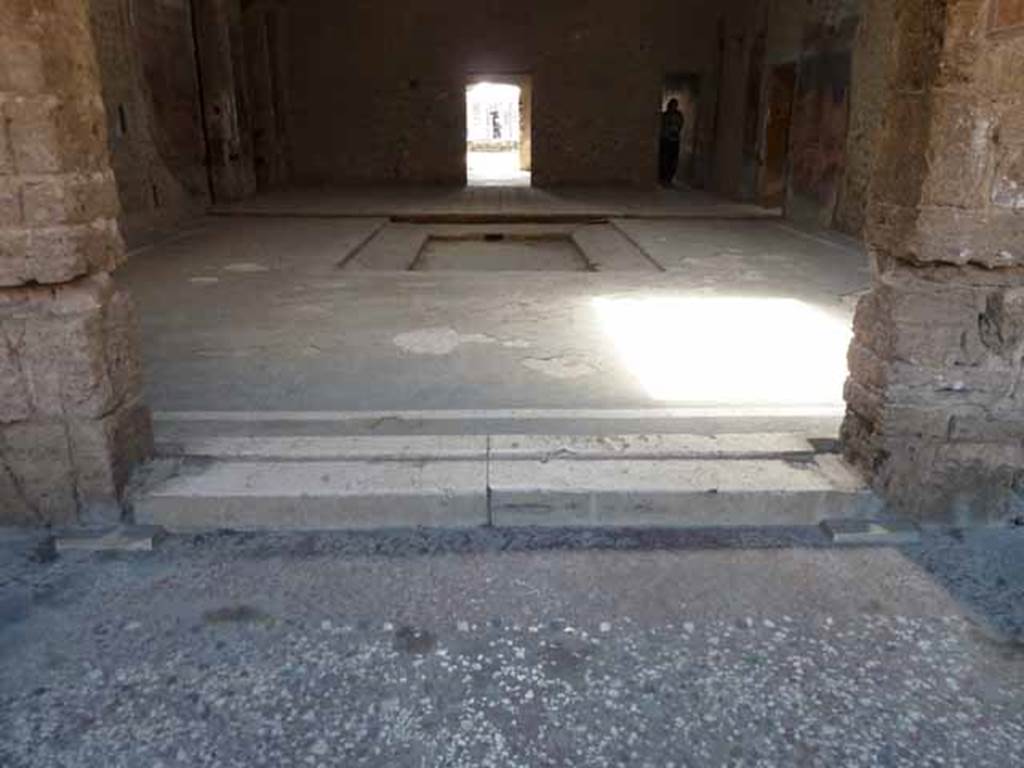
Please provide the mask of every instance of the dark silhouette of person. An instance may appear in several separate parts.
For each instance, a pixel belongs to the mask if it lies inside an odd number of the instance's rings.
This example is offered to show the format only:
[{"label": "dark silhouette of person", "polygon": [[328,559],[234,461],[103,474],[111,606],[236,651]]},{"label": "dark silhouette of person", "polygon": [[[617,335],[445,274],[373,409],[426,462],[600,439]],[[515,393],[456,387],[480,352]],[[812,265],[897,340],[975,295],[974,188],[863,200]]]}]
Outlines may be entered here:
[{"label": "dark silhouette of person", "polygon": [[678,99],[671,98],[661,115],[659,153],[659,181],[664,186],[670,186],[678,171],[681,136],[684,125],[684,117],[679,108]]}]

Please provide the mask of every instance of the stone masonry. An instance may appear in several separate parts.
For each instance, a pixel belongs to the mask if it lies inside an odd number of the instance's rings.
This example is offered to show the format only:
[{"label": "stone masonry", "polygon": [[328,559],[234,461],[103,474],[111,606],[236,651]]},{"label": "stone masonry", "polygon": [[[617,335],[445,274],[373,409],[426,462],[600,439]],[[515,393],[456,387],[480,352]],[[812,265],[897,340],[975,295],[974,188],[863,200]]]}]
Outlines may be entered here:
[{"label": "stone masonry", "polygon": [[108,163],[106,125],[86,4],[83,0],[3,0],[0,13],[0,270],[0,524],[62,524],[107,521],[120,518],[119,496],[133,463],[147,454],[151,441],[149,415],[141,400],[141,366],[136,343],[134,312],[128,296],[117,289],[109,273],[124,257],[116,220],[118,205],[116,184]]},{"label": "stone masonry", "polygon": [[1024,476],[1024,95],[1020,79],[1024,69],[1024,35],[995,31],[986,0],[911,0],[900,6],[893,89],[871,190],[867,239],[876,266],[873,290],[858,305],[847,389],[848,414],[844,429],[847,455],[864,469],[899,510],[934,521],[996,520],[1020,516]]}]

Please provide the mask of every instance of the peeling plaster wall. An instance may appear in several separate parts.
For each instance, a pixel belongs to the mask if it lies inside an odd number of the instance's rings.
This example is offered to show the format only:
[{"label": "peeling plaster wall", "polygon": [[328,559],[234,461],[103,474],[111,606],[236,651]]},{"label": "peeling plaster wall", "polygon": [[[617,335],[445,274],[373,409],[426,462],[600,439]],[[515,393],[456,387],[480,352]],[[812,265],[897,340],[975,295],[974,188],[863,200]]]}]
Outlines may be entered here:
[{"label": "peeling plaster wall", "polygon": [[716,141],[717,145],[716,189],[726,195],[753,200],[766,188],[769,97],[774,73],[795,68],[796,78],[786,160],[786,210],[788,217],[812,225],[838,228],[858,236],[864,225],[869,183],[876,154],[892,70],[893,30],[897,11],[891,0],[762,0],[734,7],[726,22],[726,52]]},{"label": "peeling plaster wall", "polygon": [[202,123],[188,0],[90,0],[90,20],[102,81],[102,94],[107,116],[108,144],[121,205],[120,226],[129,243],[144,240],[152,230],[170,226],[205,209],[209,202]]},{"label": "peeling plaster wall", "polygon": [[400,3],[293,0],[288,4],[289,120],[294,175],[299,182],[368,182],[463,183],[465,170],[464,84],[471,74],[532,74],[534,90],[533,171],[536,184],[609,183],[653,184],[656,180],[657,124],[663,78],[667,73],[708,72],[713,62],[716,24],[724,5],[690,0],[641,0],[627,4],[612,0],[587,3],[553,0],[506,5],[455,0],[410,0]]}]

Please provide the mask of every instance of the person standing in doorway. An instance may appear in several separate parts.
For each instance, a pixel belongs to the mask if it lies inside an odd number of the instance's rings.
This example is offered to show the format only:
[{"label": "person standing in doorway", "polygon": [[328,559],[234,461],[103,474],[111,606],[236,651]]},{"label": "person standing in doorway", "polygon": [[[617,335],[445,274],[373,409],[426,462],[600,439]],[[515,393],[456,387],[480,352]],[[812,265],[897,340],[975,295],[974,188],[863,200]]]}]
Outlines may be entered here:
[{"label": "person standing in doorway", "polygon": [[659,181],[664,186],[671,186],[678,169],[681,138],[684,125],[684,117],[679,108],[678,99],[671,98],[661,116],[660,140],[659,149]]}]

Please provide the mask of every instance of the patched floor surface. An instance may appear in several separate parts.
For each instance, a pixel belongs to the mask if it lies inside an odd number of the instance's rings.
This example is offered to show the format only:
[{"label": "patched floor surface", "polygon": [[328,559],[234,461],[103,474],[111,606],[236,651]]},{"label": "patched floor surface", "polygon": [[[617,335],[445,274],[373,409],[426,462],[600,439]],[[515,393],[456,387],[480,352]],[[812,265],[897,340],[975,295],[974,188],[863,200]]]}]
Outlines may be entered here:
[{"label": "patched floor surface", "polygon": [[346,535],[213,535],[165,540],[155,553],[56,556],[42,538],[7,535],[0,542],[0,764],[14,768],[34,766],[581,766],[1008,766],[1024,763],[1024,531],[1008,529],[971,533],[933,532],[912,547],[836,549],[808,531],[660,532],[500,531]]},{"label": "patched floor surface", "polygon": [[[542,272],[543,253],[509,258],[507,239],[497,265],[484,239],[475,271],[473,241],[460,242],[457,258],[442,257],[442,271],[414,271],[430,236],[453,236],[454,228],[397,223],[381,218],[303,218],[246,216],[205,218],[159,244],[133,252],[118,277],[136,299],[142,326],[148,402],[157,411],[307,411],[539,408],[630,408],[707,405],[825,405],[840,414],[853,307],[869,283],[868,259],[857,246],[841,238],[804,232],[774,220],[697,220],[618,219],[570,230],[590,272]],[[510,263],[529,271],[490,271]]]}]

